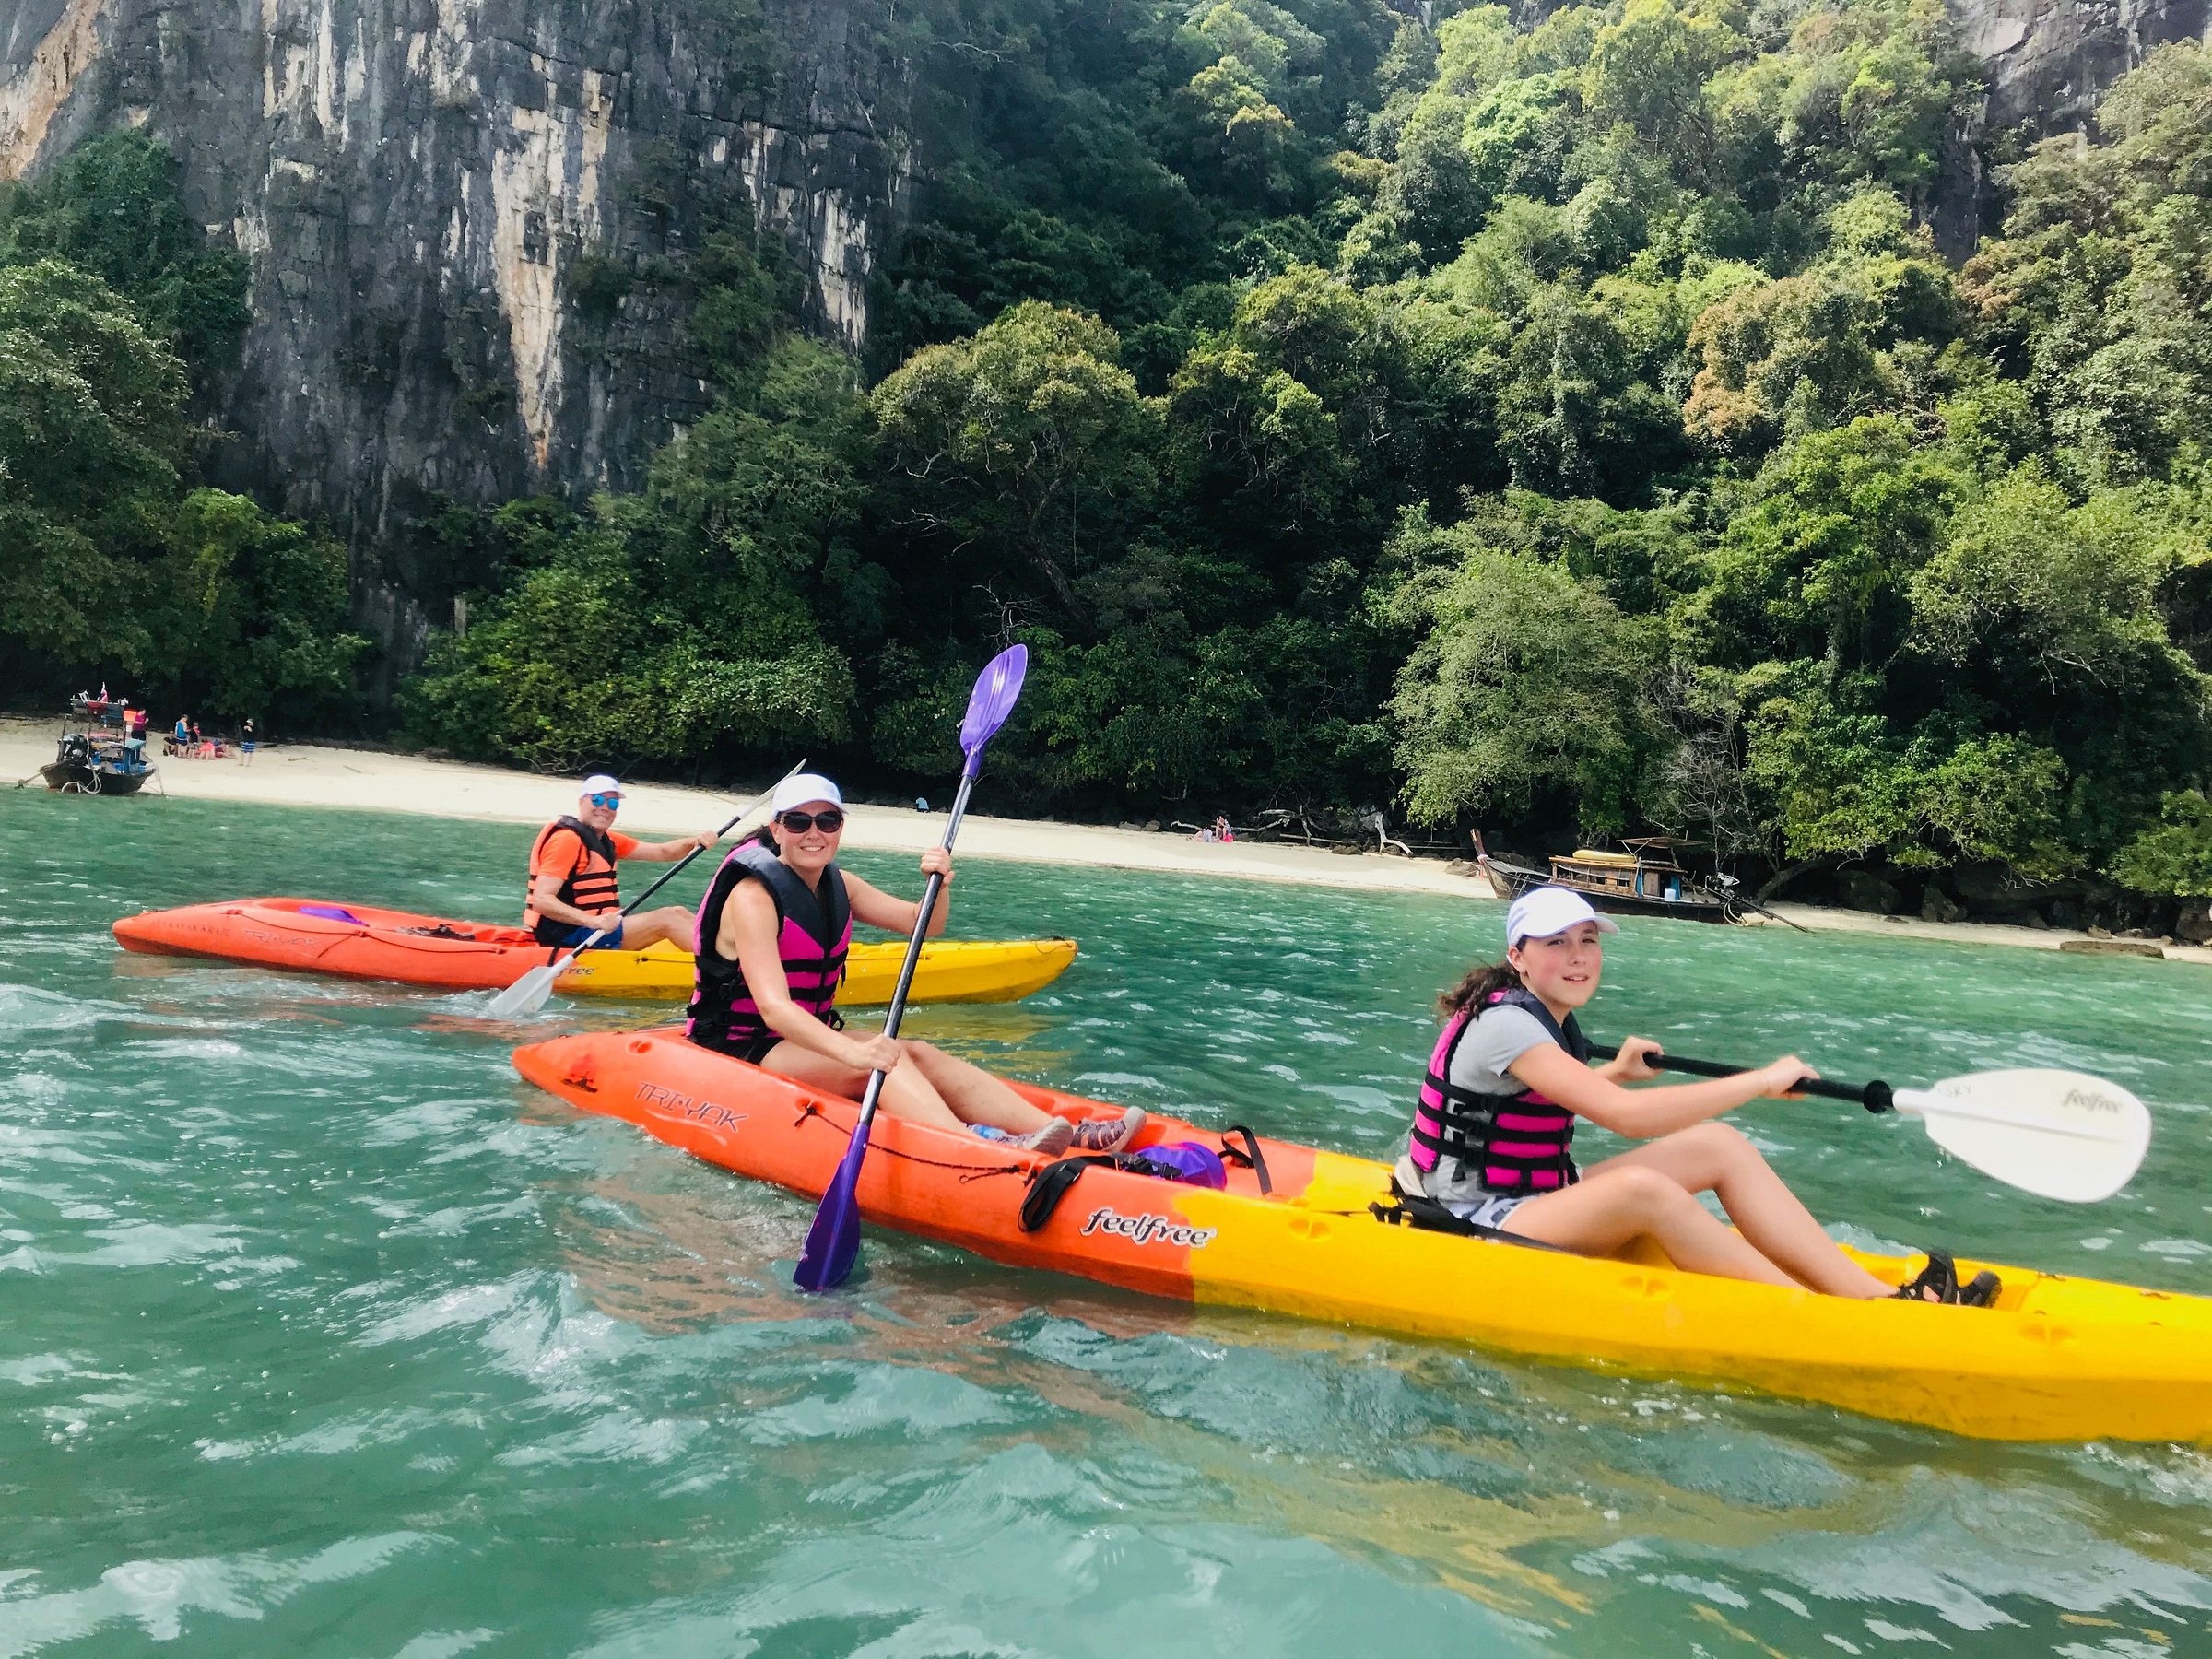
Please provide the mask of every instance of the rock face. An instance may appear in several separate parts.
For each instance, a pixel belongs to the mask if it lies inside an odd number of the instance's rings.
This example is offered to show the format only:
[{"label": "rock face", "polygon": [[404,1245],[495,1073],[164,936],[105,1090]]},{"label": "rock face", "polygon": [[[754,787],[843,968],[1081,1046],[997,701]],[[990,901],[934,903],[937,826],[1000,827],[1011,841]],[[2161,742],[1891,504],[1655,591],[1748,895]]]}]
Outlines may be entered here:
[{"label": "rock face", "polygon": [[[154,131],[182,158],[187,202],[211,232],[251,256],[254,324],[208,415],[236,436],[217,461],[218,478],[296,515],[326,517],[354,546],[362,617],[403,667],[450,608],[454,575],[408,534],[438,496],[486,503],[531,491],[634,487],[651,453],[705,408],[705,387],[683,341],[682,260],[707,228],[746,223],[782,239],[806,276],[807,312],[821,332],[857,347],[865,334],[868,277],[896,223],[908,171],[907,68],[888,45],[898,13],[886,0],[0,0],[0,178],[24,173],[95,128],[124,122]],[[1984,124],[2079,125],[2106,85],[2156,43],[2203,34],[2207,0],[1949,0],[1962,40],[1992,70]],[[1971,249],[1984,201],[1976,149],[1966,134],[1951,146],[1936,218],[1947,247]]]},{"label": "rock face", "polygon": [[328,518],[353,541],[363,615],[405,663],[450,597],[405,533],[439,495],[480,503],[534,491],[633,487],[652,452],[706,407],[705,385],[683,344],[682,259],[705,231],[736,225],[780,236],[806,277],[806,310],[821,332],[858,347],[865,331],[865,289],[900,181],[895,73],[848,0],[772,0],[764,15],[739,0],[671,0],[642,7],[590,0],[258,0],[221,6],[174,0],[0,0],[0,177],[22,174],[90,130],[127,123],[160,135],[182,159],[187,206],[216,237],[250,255],[253,324],[210,415],[237,436],[218,462],[218,477],[291,513]]},{"label": "rock face", "polygon": [[1963,48],[1989,66],[1990,89],[1983,120],[1992,130],[2028,122],[2046,133],[2076,129],[2087,121],[2105,88],[2158,44],[2206,37],[2206,0],[1949,0],[1948,9]]},{"label": "rock face", "polygon": [[1990,227],[1984,223],[1994,200],[1979,142],[1984,134],[2013,127],[2034,138],[2087,127],[2105,89],[2157,45],[2206,37],[2207,0],[1945,0],[1961,47],[1984,65],[1989,79],[1982,110],[1947,139],[1930,215],[1936,240],[1947,254],[1962,260]]}]

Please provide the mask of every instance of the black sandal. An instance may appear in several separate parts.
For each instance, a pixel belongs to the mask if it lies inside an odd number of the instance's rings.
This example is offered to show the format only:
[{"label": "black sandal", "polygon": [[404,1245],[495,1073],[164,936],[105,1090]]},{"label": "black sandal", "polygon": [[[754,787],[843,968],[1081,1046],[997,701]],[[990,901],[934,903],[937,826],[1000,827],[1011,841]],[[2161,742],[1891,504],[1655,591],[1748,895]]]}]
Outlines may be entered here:
[{"label": "black sandal", "polygon": [[1925,1301],[1932,1304],[1993,1308],[2002,1289],[2001,1280],[1993,1271],[1982,1270],[1964,1287],[1959,1283],[1955,1263],[1949,1253],[1932,1249],[1926,1252],[1926,1264],[1918,1275],[1894,1293],[1895,1299],[1912,1301]]}]

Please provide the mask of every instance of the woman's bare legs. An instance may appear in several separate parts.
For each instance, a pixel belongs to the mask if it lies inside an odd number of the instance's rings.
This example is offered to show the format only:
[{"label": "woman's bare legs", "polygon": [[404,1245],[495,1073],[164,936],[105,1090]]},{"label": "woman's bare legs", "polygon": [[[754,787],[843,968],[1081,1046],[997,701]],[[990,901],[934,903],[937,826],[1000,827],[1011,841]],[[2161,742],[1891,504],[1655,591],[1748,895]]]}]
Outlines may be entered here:
[{"label": "woman's bare legs", "polygon": [[1656,1170],[1691,1193],[1713,1191],[1744,1239],[1767,1259],[1799,1282],[1825,1294],[1855,1298],[1889,1297],[1895,1288],[1874,1277],[1841,1251],[1741,1132],[1724,1123],[1706,1123],[1650,1142],[1595,1167],[1592,1173],[1617,1166]]},{"label": "woman's bare legs", "polygon": [[[759,1062],[765,1070],[849,1098],[858,1099],[865,1087],[868,1072],[836,1062],[786,1041],[780,1042]],[[893,1116],[910,1119],[947,1130],[962,1130],[965,1126],[911,1061],[888,1075],[880,1100],[881,1109]]]},{"label": "woman's bare legs", "polygon": [[1512,1212],[1501,1230],[1582,1253],[1606,1254],[1638,1237],[1653,1237],[1677,1266],[1686,1270],[1774,1285],[1802,1288],[1741,1236],[1716,1219],[1682,1186],[1659,1170],[1631,1166],[1617,1159],[1589,1172],[1578,1184],[1529,1200]]},{"label": "woman's bare legs", "polygon": [[[1018,1135],[1030,1135],[1053,1122],[1052,1115],[1028,1103],[998,1078],[925,1042],[901,1041],[905,1062],[888,1075],[880,1103],[886,1112],[947,1129],[963,1129],[967,1124],[982,1124]],[[769,1051],[760,1063],[762,1068],[853,1099],[864,1090],[868,1073],[823,1057],[786,1041]]]},{"label": "woman's bare legs", "polygon": [[916,1067],[955,1115],[966,1123],[990,1125],[1016,1135],[1030,1135],[1051,1124],[1053,1115],[1028,1102],[1002,1080],[977,1066],[924,1041],[900,1040],[908,1060],[901,1071]]}]

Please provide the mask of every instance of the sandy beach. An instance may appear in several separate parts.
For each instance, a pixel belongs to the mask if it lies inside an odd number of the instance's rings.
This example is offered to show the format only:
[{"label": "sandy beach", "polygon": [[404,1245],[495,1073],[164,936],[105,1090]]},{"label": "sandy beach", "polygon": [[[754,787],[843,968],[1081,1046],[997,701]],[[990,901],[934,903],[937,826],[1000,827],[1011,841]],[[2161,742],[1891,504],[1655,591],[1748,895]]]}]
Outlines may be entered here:
[{"label": "sandy beach", "polygon": [[[146,804],[158,806],[159,790],[175,798],[414,813],[483,821],[541,823],[574,806],[575,781],[521,771],[384,752],[289,744],[263,748],[253,761],[159,759],[159,780],[146,791]],[[1487,905],[1498,903],[1486,882],[1437,861],[1249,842],[1203,843],[1178,834],[970,814],[959,847],[963,855],[1325,886],[1361,890],[1447,895]],[[1939,924],[1820,907],[1783,904],[1776,912],[1814,931],[1866,933],[2049,950],[2085,933],[1969,923]],[[710,831],[735,811],[739,797],[665,784],[627,785],[623,827],[633,833]],[[848,844],[868,850],[920,852],[942,836],[943,816],[854,803],[848,826]],[[0,786],[26,777],[38,789],[37,769],[53,759],[57,722],[0,718]],[[2167,959],[2212,964],[2212,948],[2169,945]]]}]

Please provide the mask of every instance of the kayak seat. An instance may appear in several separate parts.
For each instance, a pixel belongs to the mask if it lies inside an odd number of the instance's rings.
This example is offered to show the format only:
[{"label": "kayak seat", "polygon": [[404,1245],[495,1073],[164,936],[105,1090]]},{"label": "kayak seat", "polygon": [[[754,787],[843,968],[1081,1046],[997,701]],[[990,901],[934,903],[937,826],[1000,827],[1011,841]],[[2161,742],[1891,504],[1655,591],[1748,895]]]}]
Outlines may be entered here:
[{"label": "kayak seat", "polygon": [[1424,1194],[1407,1194],[1394,1178],[1390,1184],[1391,1203],[1377,1201],[1370,1204],[1369,1212],[1382,1223],[1489,1241],[1555,1253],[1578,1253],[1556,1245],[1501,1230],[1481,1226],[1463,1218]]}]

